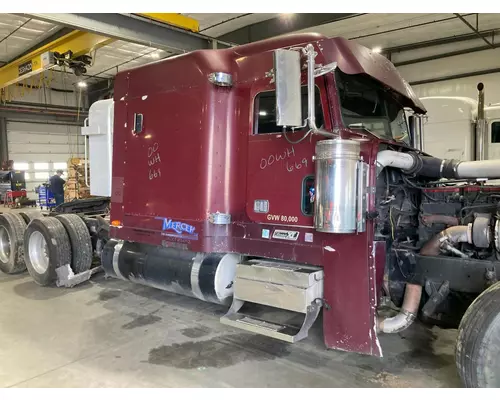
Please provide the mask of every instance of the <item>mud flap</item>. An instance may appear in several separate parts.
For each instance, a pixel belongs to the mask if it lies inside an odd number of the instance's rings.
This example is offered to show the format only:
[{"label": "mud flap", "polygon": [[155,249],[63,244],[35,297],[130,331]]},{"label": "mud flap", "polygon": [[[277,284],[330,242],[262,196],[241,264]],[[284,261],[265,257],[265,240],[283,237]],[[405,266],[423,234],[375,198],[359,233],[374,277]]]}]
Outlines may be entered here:
[{"label": "mud flap", "polygon": [[329,308],[325,308],[323,315],[323,328],[325,344],[328,348],[344,351],[383,357],[377,333],[377,281],[381,282],[382,277],[378,272],[383,270],[385,263],[385,242],[371,242],[366,234],[357,236],[355,244],[352,237],[338,237],[338,247],[325,246],[323,254],[324,262],[324,299]]},{"label": "mud flap", "polygon": [[69,264],[66,264],[56,269],[57,279],[56,283],[57,287],[65,287],[70,288],[89,280],[92,275],[101,270],[101,267],[96,267],[83,272],[79,273],[75,275]]}]

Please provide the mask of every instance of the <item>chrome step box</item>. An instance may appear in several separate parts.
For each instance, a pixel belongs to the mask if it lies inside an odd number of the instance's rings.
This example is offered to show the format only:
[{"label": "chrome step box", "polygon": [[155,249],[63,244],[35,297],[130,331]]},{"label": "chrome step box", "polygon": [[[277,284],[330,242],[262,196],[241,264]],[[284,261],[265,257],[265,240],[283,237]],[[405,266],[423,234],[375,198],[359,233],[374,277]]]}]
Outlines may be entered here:
[{"label": "chrome step box", "polygon": [[[319,314],[320,309],[323,302],[323,270],[318,267],[266,260],[251,259],[237,265],[237,269],[233,286],[234,290],[233,304],[227,314],[221,318],[221,323],[256,333],[293,343],[307,337],[308,332]],[[305,314],[304,323],[299,327],[286,325],[264,320],[244,314],[238,312],[245,302],[249,302],[276,308]]]}]

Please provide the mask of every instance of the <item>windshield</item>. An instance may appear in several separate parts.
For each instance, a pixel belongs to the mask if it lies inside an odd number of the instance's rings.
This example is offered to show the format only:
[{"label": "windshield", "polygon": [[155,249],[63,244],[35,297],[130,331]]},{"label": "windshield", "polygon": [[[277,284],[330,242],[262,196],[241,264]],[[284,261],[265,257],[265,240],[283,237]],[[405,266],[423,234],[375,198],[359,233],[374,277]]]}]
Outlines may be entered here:
[{"label": "windshield", "polygon": [[394,98],[390,96],[390,92],[383,89],[381,85],[374,82],[369,78],[361,75],[350,75],[342,73],[338,68],[336,74],[337,85],[340,102],[343,121],[345,126],[355,129],[363,129],[367,130],[381,138],[402,141],[409,145],[409,132],[404,109]]}]

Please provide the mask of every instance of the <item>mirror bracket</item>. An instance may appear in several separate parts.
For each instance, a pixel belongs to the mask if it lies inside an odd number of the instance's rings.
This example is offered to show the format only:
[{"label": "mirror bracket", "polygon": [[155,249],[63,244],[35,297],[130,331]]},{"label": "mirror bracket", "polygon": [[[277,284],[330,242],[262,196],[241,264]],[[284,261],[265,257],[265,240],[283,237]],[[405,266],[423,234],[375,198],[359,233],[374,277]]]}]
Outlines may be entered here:
[{"label": "mirror bracket", "polygon": [[314,75],[314,77],[319,77],[327,74],[334,71],[337,67],[337,62],[333,62],[323,66],[320,64],[317,65],[317,68],[315,68]]}]

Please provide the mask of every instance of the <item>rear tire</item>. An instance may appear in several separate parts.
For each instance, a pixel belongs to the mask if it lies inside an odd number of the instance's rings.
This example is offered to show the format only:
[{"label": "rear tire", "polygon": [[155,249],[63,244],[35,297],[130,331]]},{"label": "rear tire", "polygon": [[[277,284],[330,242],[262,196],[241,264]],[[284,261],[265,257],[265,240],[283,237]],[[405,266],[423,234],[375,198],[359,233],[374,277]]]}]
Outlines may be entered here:
[{"label": "rear tire", "polygon": [[19,212],[19,214],[24,220],[26,224],[28,224],[34,219],[39,218],[43,218],[43,214],[38,210],[27,210]]},{"label": "rear tire", "polygon": [[93,253],[92,246],[91,237],[85,222],[78,216],[74,214],[60,214],[55,217],[63,224],[69,237],[72,253],[71,267],[74,273],[77,274],[89,270],[92,264]]},{"label": "rear tire", "polygon": [[456,363],[459,374],[465,386],[473,388],[500,388],[500,382],[500,281],[479,295],[469,307],[463,317],[459,326],[456,347]]},{"label": "rear tire", "polygon": [[25,231],[24,240],[24,249],[26,266],[29,273],[36,283],[42,286],[49,286],[54,284],[57,279],[56,269],[71,262],[71,248],[68,235],[62,223],[57,219],[53,217],[43,217],[45,218],[32,220]]},{"label": "rear tire", "polygon": [[7,274],[14,274],[23,272],[27,269],[24,260],[24,252],[23,243],[24,233],[26,229],[26,224],[22,218],[18,215],[13,213],[0,214],[0,270]]}]

